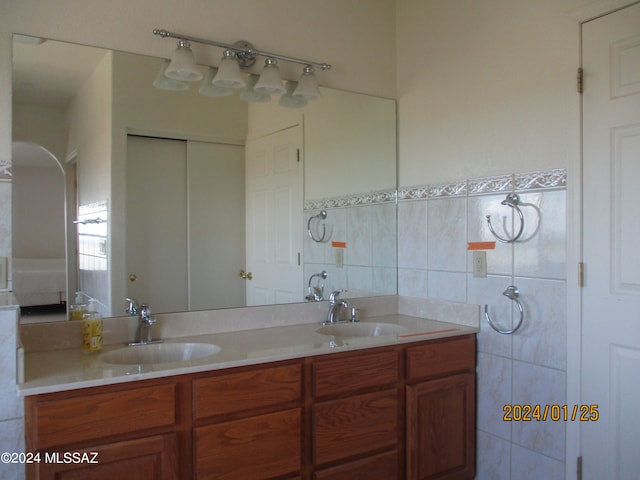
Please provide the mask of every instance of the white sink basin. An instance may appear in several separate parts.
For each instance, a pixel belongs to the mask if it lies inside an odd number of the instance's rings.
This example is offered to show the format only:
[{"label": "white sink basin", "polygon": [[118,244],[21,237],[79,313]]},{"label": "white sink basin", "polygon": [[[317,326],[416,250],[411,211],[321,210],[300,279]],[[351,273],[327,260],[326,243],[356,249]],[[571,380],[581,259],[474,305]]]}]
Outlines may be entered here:
[{"label": "white sink basin", "polygon": [[220,347],[214,344],[198,343],[158,343],[146,345],[129,346],[103,354],[101,357],[101,361],[108,364],[127,365],[142,365],[170,363],[189,361],[203,358],[214,355],[220,351]]},{"label": "white sink basin", "polygon": [[345,323],[326,325],[319,328],[316,332],[325,335],[347,338],[364,337],[374,337],[396,335],[403,333],[408,330],[404,327],[396,324],[384,323],[361,322],[355,323]]}]

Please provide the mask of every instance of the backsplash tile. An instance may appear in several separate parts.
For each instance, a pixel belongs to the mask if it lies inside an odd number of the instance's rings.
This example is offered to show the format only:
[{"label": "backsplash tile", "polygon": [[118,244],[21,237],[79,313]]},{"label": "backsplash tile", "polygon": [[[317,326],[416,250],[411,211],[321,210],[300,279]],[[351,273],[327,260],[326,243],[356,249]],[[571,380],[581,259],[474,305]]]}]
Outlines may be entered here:
[{"label": "backsplash tile", "polygon": [[[398,192],[398,293],[402,295],[452,300],[481,306],[480,330],[478,334],[478,364],[477,479],[564,479],[565,425],[561,422],[504,422],[503,406],[539,403],[566,404],[566,304],[566,171],[560,168],[547,171],[511,174],[455,181],[447,184],[401,187]],[[501,334],[493,330],[484,317],[485,303],[493,321],[504,329],[511,329],[521,316],[515,304],[502,294],[509,285],[517,285],[524,310],[523,326],[512,335]],[[522,236],[514,243],[499,242],[487,227],[488,214],[497,233],[504,238],[511,237],[520,227],[520,219],[514,209],[501,203],[509,192],[518,194],[524,221]],[[470,242],[486,242],[487,277],[474,277]]]}]

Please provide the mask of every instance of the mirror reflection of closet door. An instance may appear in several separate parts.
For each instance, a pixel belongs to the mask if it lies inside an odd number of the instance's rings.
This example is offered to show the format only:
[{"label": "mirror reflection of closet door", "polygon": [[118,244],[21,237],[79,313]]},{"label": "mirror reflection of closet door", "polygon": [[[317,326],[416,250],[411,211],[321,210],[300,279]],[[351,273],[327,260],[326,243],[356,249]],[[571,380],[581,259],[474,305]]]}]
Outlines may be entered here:
[{"label": "mirror reflection of closet door", "polygon": [[242,146],[215,143],[129,136],[127,162],[126,236],[128,285],[127,295],[150,305],[154,312],[169,312],[245,306],[244,284],[237,273],[244,264],[244,151]]},{"label": "mirror reflection of closet door", "polygon": [[126,260],[128,280],[127,296],[135,298],[140,302],[150,304],[152,311],[163,312],[188,311],[187,238],[186,152],[187,146],[186,141],[133,136],[129,136],[127,146],[126,213]]}]

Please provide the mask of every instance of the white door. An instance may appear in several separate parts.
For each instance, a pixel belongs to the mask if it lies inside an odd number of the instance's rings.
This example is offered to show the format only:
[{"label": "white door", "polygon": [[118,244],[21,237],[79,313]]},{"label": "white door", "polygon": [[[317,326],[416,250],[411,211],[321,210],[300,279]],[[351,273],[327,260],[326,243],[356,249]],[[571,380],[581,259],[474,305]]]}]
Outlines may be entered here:
[{"label": "white door", "polygon": [[592,420],[580,422],[583,479],[638,479],[640,470],[640,253],[637,248],[640,235],[640,3],[618,11],[586,23],[582,28],[584,81],[583,108],[583,249],[585,269],[585,283],[582,293],[582,327],[581,404],[577,413],[583,413]]},{"label": "white door", "polygon": [[301,259],[302,245],[302,165],[301,152],[302,138],[300,126],[295,126],[260,138],[248,141],[246,147],[246,271],[251,274],[251,279],[247,278],[247,305],[258,305],[297,302],[303,301],[303,287]]}]

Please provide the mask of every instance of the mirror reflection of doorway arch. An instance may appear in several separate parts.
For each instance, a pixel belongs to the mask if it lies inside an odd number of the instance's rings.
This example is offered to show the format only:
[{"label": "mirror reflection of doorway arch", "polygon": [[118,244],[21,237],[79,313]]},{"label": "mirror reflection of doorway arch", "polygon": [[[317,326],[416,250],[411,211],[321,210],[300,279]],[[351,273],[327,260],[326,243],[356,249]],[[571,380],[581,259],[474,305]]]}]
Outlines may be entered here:
[{"label": "mirror reflection of doorway arch", "polygon": [[71,209],[74,216],[75,202],[68,203],[67,185],[71,186],[71,196],[75,198],[75,178],[70,182],[68,176],[75,176],[75,166],[70,164],[66,171],[59,159],[47,149],[34,142],[14,141],[12,147],[12,282],[14,293],[23,310],[22,321],[48,321],[53,319],[53,315],[66,317],[69,290],[75,291],[75,281],[69,289],[68,267],[67,230],[67,204]]}]

